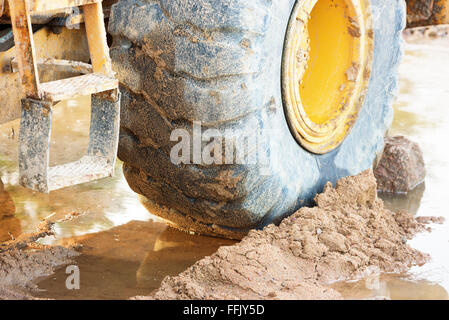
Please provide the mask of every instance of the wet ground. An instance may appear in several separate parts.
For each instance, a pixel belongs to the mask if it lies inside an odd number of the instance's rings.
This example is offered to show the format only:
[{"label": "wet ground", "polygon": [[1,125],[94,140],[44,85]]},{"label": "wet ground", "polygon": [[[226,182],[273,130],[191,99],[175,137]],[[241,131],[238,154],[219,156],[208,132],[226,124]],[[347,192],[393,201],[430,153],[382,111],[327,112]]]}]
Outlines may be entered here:
[{"label": "wet ground", "polygon": [[[103,298],[121,299],[148,293],[158,287],[164,276],[178,274],[199,259],[214,252],[219,246],[232,244],[232,241],[191,235],[171,229],[145,210],[134,193],[129,189],[122,175],[118,162],[115,177],[54,192],[50,195],[41,195],[18,186],[17,160],[17,138],[20,123],[16,121],[0,126],[0,177],[4,186],[0,188],[0,216],[8,217],[0,220],[0,242],[20,233],[33,231],[40,220],[55,212],[53,219],[58,219],[73,211],[81,213],[80,218],[56,225],[57,236],[42,240],[46,243],[79,244],[82,254],[74,261],[81,271],[81,289],[77,291],[67,290],[65,286],[65,267],[52,276],[38,281],[38,297],[75,299],[86,298]],[[406,54],[400,69],[401,81],[401,90],[395,106],[396,115],[391,134],[402,134],[419,143],[423,150],[428,172],[426,182],[408,195],[382,196],[390,209],[406,209],[418,215],[429,216],[445,216],[448,221],[446,185],[449,181],[449,152],[446,141],[449,136],[449,114],[445,111],[449,100],[449,39],[421,40],[406,44]],[[449,287],[449,222],[441,226],[435,224],[433,233],[420,235],[411,242],[413,247],[432,254],[432,262],[422,267],[413,268],[408,275],[390,275],[374,276],[355,282],[338,283],[334,285],[346,298],[364,298],[384,296],[394,299],[447,299]],[[89,121],[89,99],[83,99],[58,105],[55,109],[51,163],[57,164],[79,158],[86,150]]]},{"label": "wet ground", "polygon": [[[123,176],[119,162],[114,177],[53,192],[49,195],[33,192],[18,185],[17,152],[17,139],[19,128],[19,120],[0,126],[0,177],[4,187],[0,183],[0,241],[5,241],[22,233],[34,231],[39,222],[50,215],[56,213],[50,220],[57,221],[73,211],[81,214],[76,220],[55,224],[56,237],[49,237],[40,241],[47,244],[75,244],[81,247],[82,255],[76,259],[75,264],[79,267],[81,275],[81,289],[74,291],[67,290],[65,284],[66,279],[65,268],[58,271],[54,276],[38,281],[40,291],[33,295],[44,298],[85,299],[124,299],[137,295],[147,294],[158,287],[165,275],[176,275],[200,259],[215,252],[220,246],[234,243],[231,241],[197,236],[171,229],[149,213],[140,203],[136,194],[130,190]],[[88,131],[90,120],[90,102],[88,98],[62,103],[55,107],[51,151],[51,165],[72,161],[82,156],[86,151],[88,143]]]},{"label": "wet ground", "polygon": [[348,298],[365,298],[379,296],[385,296],[395,299],[449,299],[449,215],[447,197],[447,189],[449,182],[449,150],[447,140],[449,136],[449,115],[447,111],[449,100],[449,38],[437,39],[418,39],[407,42],[405,49],[405,55],[400,68],[400,91],[395,106],[395,119],[389,135],[403,135],[418,143],[422,149],[426,163],[427,175],[425,183],[406,195],[380,195],[386,203],[386,207],[393,210],[404,209],[418,216],[442,216],[446,218],[445,225],[432,225],[433,232],[420,234],[410,242],[411,246],[431,255],[432,261],[422,267],[415,267],[406,275],[386,275],[349,283],[341,283],[334,285]]}]

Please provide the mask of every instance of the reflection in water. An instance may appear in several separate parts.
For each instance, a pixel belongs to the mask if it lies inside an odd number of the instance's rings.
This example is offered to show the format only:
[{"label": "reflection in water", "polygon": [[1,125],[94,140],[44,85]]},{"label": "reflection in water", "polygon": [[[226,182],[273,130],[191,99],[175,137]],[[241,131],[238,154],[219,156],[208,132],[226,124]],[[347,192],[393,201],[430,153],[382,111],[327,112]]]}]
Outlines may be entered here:
[{"label": "reflection in water", "polygon": [[178,274],[202,258],[215,252],[220,246],[233,244],[233,241],[215,238],[204,237],[193,235],[170,228],[164,224],[150,221],[146,222],[133,221],[127,224],[101,232],[63,240],[61,244],[77,244],[80,248],[81,255],[74,261],[80,270],[80,290],[71,291],[66,289],[65,284],[67,276],[64,267],[53,276],[43,279],[39,284],[40,291],[35,296],[49,298],[78,299],[124,299],[138,295],[147,295],[159,286],[165,276]]},{"label": "reflection in water", "polygon": [[[118,162],[114,177],[59,190],[47,195],[34,192],[18,185],[18,135],[20,123],[16,120],[0,126],[0,177],[4,183],[4,187],[14,201],[16,216],[20,220],[23,232],[33,232],[41,220],[55,212],[54,220],[59,220],[69,213],[74,211],[85,214],[75,221],[57,224],[56,229],[57,238],[70,237],[105,230],[128,222],[132,220],[147,220],[153,218],[139,202],[136,194],[130,190],[121,172],[121,163]],[[87,151],[90,120],[90,98],[84,97],[77,100],[70,100],[62,102],[55,106],[52,124],[52,131],[50,157],[51,165],[59,164],[75,160],[81,157]],[[57,240],[49,237],[45,242],[50,243]]]},{"label": "reflection in water", "polygon": [[[38,287],[44,291],[36,293],[38,297],[75,299],[124,298],[148,293],[157,287],[166,275],[175,275],[205,256],[213,253],[222,245],[232,244],[232,241],[196,236],[170,229],[165,224],[152,221],[158,221],[140,203],[137,196],[128,186],[123,176],[119,162],[114,177],[59,190],[47,195],[34,192],[18,186],[17,151],[17,133],[19,129],[19,122],[15,121],[0,126],[0,176],[5,185],[1,184],[0,195],[0,238],[10,239],[10,233],[14,236],[21,232],[21,224],[24,232],[33,232],[40,221],[54,212],[53,220],[58,220],[73,211],[81,213],[79,217],[71,221],[55,224],[56,238],[45,238],[43,243],[79,244],[81,255],[74,261],[81,271],[81,291],[68,291],[65,286],[66,275],[64,267],[53,276],[41,280]],[[51,161],[52,165],[75,160],[83,154],[87,148],[90,119],[89,99],[83,98],[74,101],[69,101],[56,105],[54,113],[51,146]]]},{"label": "reflection in water", "polygon": [[[407,195],[380,195],[385,201],[387,208],[393,211],[405,209],[418,216],[444,216],[447,222],[443,225],[432,225],[433,232],[420,234],[408,243],[413,247],[429,254],[433,260],[423,266],[412,268],[408,275],[398,276],[381,276],[381,284],[392,299],[447,299],[449,287],[449,219],[447,187],[449,180],[449,148],[447,148],[447,140],[449,136],[449,113],[447,113],[447,101],[449,101],[449,38],[432,40],[426,39],[406,44],[405,56],[399,70],[400,76],[400,92],[394,107],[396,115],[389,135],[403,135],[418,143],[423,151],[427,174],[425,184],[412,191]],[[346,297],[368,297],[383,294],[365,286],[365,281],[336,284]]]},{"label": "reflection in water", "polygon": [[405,210],[414,215],[418,213],[424,193],[425,189],[425,183],[422,183],[414,189],[406,194],[399,194],[379,193],[379,197],[383,200],[387,209],[394,211]]},{"label": "reflection in water", "polygon": [[149,287],[157,288],[165,275],[176,275],[185,270],[199,260],[214,253],[220,246],[231,245],[234,241],[217,238],[204,237],[190,234],[168,227],[156,240],[153,250],[148,252],[137,272],[137,283],[139,287]]},{"label": "reflection in water", "polygon": [[405,300],[448,300],[449,296],[446,290],[440,285],[423,280],[408,280],[403,277],[396,275],[387,274],[382,276],[374,275],[362,280],[348,283],[335,283],[332,287],[340,292],[345,299],[380,299]]},{"label": "reflection in water", "polygon": [[11,240],[12,237],[16,237],[21,234],[21,227],[20,220],[15,217],[15,206],[13,201],[9,194],[4,189],[4,185],[0,178],[0,243],[6,241]]}]

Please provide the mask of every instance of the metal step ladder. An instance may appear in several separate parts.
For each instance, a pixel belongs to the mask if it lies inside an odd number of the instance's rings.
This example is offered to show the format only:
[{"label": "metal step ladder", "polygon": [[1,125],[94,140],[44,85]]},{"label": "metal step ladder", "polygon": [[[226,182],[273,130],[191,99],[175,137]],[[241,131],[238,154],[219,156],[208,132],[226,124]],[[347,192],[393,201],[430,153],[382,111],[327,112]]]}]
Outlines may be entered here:
[{"label": "metal step ladder", "polygon": [[[16,49],[16,59],[22,85],[26,98],[22,100],[19,146],[19,163],[20,185],[44,193],[77,184],[83,183],[113,175],[116,160],[119,132],[120,94],[118,90],[118,83],[113,74],[107,43],[101,0],[9,0],[10,13]],[[93,73],[40,84],[36,58],[30,17],[32,14],[72,7],[82,7],[88,41]],[[52,108],[58,101],[76,98],[85,95],[92,95],[92,106],[88,153],[78,161],[53,167],[49,167]]]}]

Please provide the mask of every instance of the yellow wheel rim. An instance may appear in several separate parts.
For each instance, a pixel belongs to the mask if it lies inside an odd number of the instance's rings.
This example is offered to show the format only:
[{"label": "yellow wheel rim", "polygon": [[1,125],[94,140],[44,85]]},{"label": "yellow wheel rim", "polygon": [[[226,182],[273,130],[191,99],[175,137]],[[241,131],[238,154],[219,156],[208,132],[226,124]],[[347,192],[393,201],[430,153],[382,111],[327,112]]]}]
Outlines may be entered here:
[{"label": "yellow wheel rim", "polygon": [[303,147],[313,153],[324,154],[338,147],[349,133],[357,118],[366,94],[371,73],[373,45],[372,17],[369,0],[305,0],[297,2],[293,10],[286,36],[282,69],[282,83],[283,97],[287,120],[294,136]]}]

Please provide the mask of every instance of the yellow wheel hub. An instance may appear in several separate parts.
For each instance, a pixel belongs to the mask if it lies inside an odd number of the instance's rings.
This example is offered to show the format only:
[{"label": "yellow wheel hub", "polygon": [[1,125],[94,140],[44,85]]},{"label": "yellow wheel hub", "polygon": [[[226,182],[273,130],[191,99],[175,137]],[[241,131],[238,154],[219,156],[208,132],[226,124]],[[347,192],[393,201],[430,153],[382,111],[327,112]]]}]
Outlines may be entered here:
[{"label": "yellow wheel hub", "polygon": [[363,103],[370,77],[372,60],[373,40],[371,9],[368,0],[298,0],[292,14],[287,32],[283,58],[282,83],[284,105],[288,122],[293,135],[302,146],[313,153],[324,154],[336,148],[342,143],[354,124]]}]

